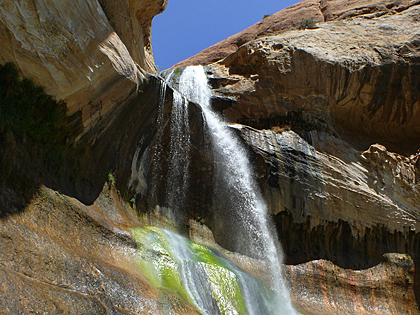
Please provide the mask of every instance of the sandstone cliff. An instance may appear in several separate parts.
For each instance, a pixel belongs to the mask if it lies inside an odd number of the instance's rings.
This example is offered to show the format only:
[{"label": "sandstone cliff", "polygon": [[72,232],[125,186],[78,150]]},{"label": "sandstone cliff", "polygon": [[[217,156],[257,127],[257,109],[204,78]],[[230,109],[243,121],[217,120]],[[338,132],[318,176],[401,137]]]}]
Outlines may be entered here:
[{"label": "sandstone cliff", "polygon": [[388,1],[376,0],[349,1],[343,0],[305,0],[298,3],[265,18],[260,22],[239,33],[232,36],[216,44],[189,58],[174,65],[173,68],[191,65],[205,65],[219,61],[235,51],[242,45],[255,39],[276,34],[280,34],[295,29],[301,28],[303,19],[313,19],[314,22],[325,22],[349,18],[361,15],[365,15],[369,17],[378,17],[389,13],[403,10],[417,1],[403,0],[392,0]]},{"label": "sandstone cliff", "polygon": [[86,129],[90,129],[105,115],[117,107],[135,93],[137,87],[145,78],[145,72],[156,72],[150,40],[151,32],[151,22],[154,16],[164,10],[167,1],[130,1],[126,0],[116,1],[97,0],[59,1],[41,0],[37,1],[3,1],[0,7],[0,35],[3,43],[0,53],[0,63],[14,62],[25,77],[33,78],[37,83],[45,87],[48,93],[66,102],[68,107],[68,115],[76,115],[81,118]]},{"label": "sandstone cliff", "polygon": [[137,245],[131,236],[130,228],[140,225],[136,212],[124,203],[114,186],[110,183],[105,185],[102,193],[93,205],[87,206],[74,199],[44,187],[39,190],[26,210],[21,215],[0,219],[0,277],[2,285],[0,287],[0,311],[4,314],[27,314],[35,312],[47,314],[174,314],[198,314],[192,307],[173,295],[161,293],[147,281],[133,259]]}]

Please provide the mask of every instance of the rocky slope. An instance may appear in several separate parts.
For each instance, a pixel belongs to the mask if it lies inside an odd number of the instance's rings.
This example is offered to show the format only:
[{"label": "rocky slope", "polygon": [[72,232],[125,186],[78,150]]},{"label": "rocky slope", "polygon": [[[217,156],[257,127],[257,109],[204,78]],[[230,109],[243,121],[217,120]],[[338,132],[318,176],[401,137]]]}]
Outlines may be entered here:
[{"label": "rocky slope", "polygon": [[135,262],[134,257],[137,246],[131,235],[130,229],[140,224],[134,210],[124,203],[112,183],[107,183],[102,193],[93,205],[87,206],[74,199],[44,187],[40,189],[24,213],[1,219],[0,234],[0,277],[2,285],[0,287],[0,313],[5,314],[28,314],[33,312],[49,314],[67,313],[71,314],[198,314],[194,308],[172,295],[161,293],[145,279]]}]

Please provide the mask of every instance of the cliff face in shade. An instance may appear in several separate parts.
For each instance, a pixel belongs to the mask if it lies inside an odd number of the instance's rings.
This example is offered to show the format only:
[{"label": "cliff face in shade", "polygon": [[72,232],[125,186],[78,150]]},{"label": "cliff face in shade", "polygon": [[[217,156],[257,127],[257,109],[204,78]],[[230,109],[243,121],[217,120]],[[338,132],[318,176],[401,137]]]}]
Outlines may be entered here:
[{"label": "cliff face in shade", "polygon": [[407,232],[411,230],[415,231],[420,228],[420,214],[416,206],[420,203],[419,186],[419,154],[406,157],[390,152],[380,145],[373,145],[365,152],[357,151],[345,142],[323,132],[314,131],[306,133],[304,138],[292,131],[277,132],[266,130],[259,131],[245,126],[241,131],[242,136],[250,147],[264,159],[264,163],[270,166],[269,171],[260,175],[260,179],[266,183],[265,194],[272,214],[276,215],[285,210],[291,210],[295,223],[303,223],[310,217],[311,226],[321,225],[325,222],[335,222],[341,220],[349,223],[355,237],[362,237],[367,229],[377,226],[386,226],[392,231]]},{"label": "cliff face in shade", "polygon": [[72,1],[62,0],[52,2],[48,0],[38,0],[36,1],[5,1],[0,8],[0,34],[3,44],[0,50],[0,63],[14,62],[25,76],[33,79],[39,84],[46,87],[47,93],[51,94],[67,103],[69,116],[75,114],[81,118],[84,126],[89,130],[99,120],[133,94],[136,88],[145,78],[145,72],[156,72],[150,42],[150,30],[152,17],[164,10],[167,1],[112,1],[82,0]]},{"label": "cliff face in shade", "polygon": [[[418,231],[420,222],[419,201],[419,153],[408,157],[387,151],[385,147],[377,144],[373,145],[365,152],[357,151],[344,141],[320,131],[305,132],[301,136],[290,130],[275,131],[267,130],[258,130],[243,126],[240,134],[255,153],[258,174],[268,206],[274,218],[286,255],[286,264],[302,264],[300,268],[290,267],[290,279],[303,277],[302,273],[307,272],[309,277],[313,277],[313,260],[326,259],[333,266],[353,270],[360,270],[357,275],[369,276],[369,270],[384,262],[384,255],[391,253],[406,253],[416,267],[420,262],[420,257],[417,250],[420,243],[420,235]],[[395,291],[404,289],[404,274],[395,279],[386,278],[393,273],[389,270],[383,274],[379,272],[371,275],[372,289],[363,289],[365,280],[354,280],[355,296],[358,300],[367,294],[376,294],[376,305],[398,305],[404,301],[396,301],[395,297],[401,298]],[[357,304],[344,306],[341,295],[345,296],[352,280],[348,270],[343,276],[343,283],[327,280],[324,291],[332,296],[325,300],[317,289],[312,287],[307,288],[320,304],[333,310],[342,309],[353,309]],[[403,303],[404,307],[415,308],[419,290],[420,272],[414,267],[410,276],[413,281],[406,287],[414,292],[410,299]],[[363,308],[367,311],[375,307],[370,299]],[[374,287],[382,279],[390,283]],[[379,268],[385,270],[392,265],[386,264]],[[296,293],[295,298],[300,301],[301,293]],[[331,272],[327,263],[326,274]],[[342,293],[335,294],[338,286]],[[393,314],[389,310],[383,314]]]}]

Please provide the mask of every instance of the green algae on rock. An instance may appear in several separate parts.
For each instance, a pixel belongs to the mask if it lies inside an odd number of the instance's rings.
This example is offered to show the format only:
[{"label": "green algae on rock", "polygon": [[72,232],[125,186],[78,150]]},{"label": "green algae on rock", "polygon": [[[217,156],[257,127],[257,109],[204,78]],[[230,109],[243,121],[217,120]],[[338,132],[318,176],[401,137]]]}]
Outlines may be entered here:
[{"label": "green algae on rock", "polygon": [[270,305],[274,296],[267,284],[260,280],[247,274],[216,251],[208,247],[193,242],[168,230],[150,226],[142,228],[136,228],[132,230],[138,245],[137,263],[142,271],[153,285],[163,292],[175,295],[193,305],[204,314],[247,314],[257,311],[265,314],[269,313]]}]

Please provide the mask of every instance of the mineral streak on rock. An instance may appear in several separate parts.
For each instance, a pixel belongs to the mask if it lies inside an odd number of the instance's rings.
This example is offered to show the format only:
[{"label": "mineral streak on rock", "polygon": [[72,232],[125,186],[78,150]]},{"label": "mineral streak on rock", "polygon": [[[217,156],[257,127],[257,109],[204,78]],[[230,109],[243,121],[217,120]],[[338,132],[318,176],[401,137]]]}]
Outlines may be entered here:
[{"label": "mineral streak on rock", "polygon": [[310,144],[293,131],[285,131],[278,133],[268,130],[258,130],[244,126],[241,130],[242,136],[254,151],[262,156],[269,169],[268,174],[261,174],[266,179],[265,192],[273,216],[287,209],[291,209],[295,222],[303,223],[309,216],[313,226],[329,222],[343,220],[349,223],[356,238],[363,236],[366,228],[372,228],[377,225],[386,226],[392,231],[407,232],[411,230],[416,231],[420,228],[420,217],[417,206],[420,202],[418,179],[418,154],[407,157],[387,151],[385,147],[378,145],[372,145],[369,150],[362,153],[355,150],[347,143],[325,133],[315,131],[307,133],[307,138],[312,139]]}]

